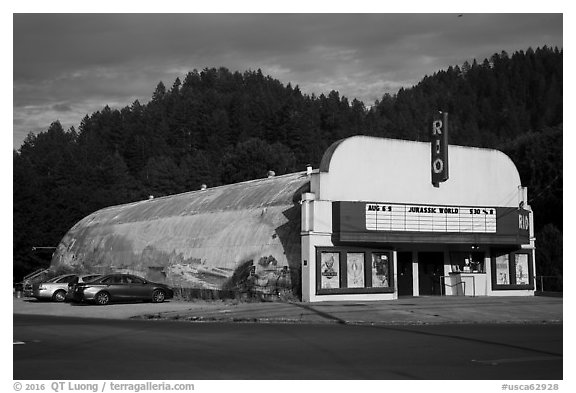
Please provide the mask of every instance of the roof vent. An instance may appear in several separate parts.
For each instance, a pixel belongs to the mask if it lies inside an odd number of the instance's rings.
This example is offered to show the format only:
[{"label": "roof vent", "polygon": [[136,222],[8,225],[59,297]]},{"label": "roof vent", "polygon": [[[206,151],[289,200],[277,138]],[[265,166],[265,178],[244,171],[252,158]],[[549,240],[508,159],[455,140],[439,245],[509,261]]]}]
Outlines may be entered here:
[{"label": "roof vent", "polygon": [[271,170],[269,171],[268,172],[268,178],[271,178],[275,176],[275,172]]},{"label": "roof vent", "polygon": [[154,196],[153,195],[149,195],[148,199],[150,200],[154,199]]},{"label": "roof vent", "polygon": [[206,190],[207,189],[207,185],[206,184],[202,184],[201,186],[201,190]]}]

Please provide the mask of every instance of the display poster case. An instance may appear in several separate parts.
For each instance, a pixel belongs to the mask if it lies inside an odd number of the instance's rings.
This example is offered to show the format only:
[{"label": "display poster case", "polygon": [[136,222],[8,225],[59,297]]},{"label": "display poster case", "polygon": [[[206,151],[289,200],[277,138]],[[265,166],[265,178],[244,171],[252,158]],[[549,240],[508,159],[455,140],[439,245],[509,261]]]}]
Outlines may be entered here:
[{"label": "display poster case", "polygon": [[511,251],[504,249],[495,249],[491,251],[492,257],[492,286],[493,290],[534,290],[534,278],[532,254],[529,250],[520,249]]},{"label": "display poster case", "polygon": [[364,253],[347,253],[347,288],[365,288],[365,271],[364,267],[365,263],[364,258]]},{"label": "display poster case", "polygon": [[496,276],[496,285],[510,285],[509,276],[510,267],[509,264],[509,257],[508,253],[503,255],[500,255],[495,258]]},{"label": "display poster case", "polygon": [[372,286],[375,287],[381,287],[379,288],[389,287],[389,273],[390,271],[388,255],[387,253],[372,253]]},{"label": "display poster case", "polygon": [[516,284],[519,285],[529,285],[529,267],[528,254],[515,254],[515,262]]},{"label": "display poster case", "polygon": [[370,248],[347,247],[316,247],[316,293],[321,295],[336,294],[377,293],[391,293],[395,291],[394,284],[393,251]]},{"label": "display poster case", "polygon": [[320,269],[321,273],[321,281],[320,279],[322,289],[335,289],[340,288],[340,266],[339,253],[335,252],[321,252],[321,265]]}]

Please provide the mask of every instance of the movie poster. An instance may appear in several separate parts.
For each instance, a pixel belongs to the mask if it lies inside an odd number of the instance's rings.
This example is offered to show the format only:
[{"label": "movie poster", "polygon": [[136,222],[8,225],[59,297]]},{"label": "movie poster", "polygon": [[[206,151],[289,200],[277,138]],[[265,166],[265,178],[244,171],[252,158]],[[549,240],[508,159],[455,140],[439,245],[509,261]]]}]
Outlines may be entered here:
[{"label": "movie poster", "polygon": [[528,254],[516,254],[515,257],[516,285],[529,285],[529,281],[528,258]]},{"label": "movie poster", "polygon": [[364,267],[364,253],[347,253],[347,288],[362,288],[365,286],[364,277],[365,272]]},{"label": "movie poster", "polygon": [[340,288],[339,277],[339,253],[323,252],[321,255],[321,289],[335,289]]},{"label": "movie poster", "polygon": [[497,285],[509,285],[509,258],[508,254],[504,254],[496,257],[495,261],[496,267],[496,281]]},{"label": "movie poster", "polygon": [[372,253],[372,287],[389,287],[389,275],[390,271],[389,266],[389,259],[388,254],[384,253]]}]

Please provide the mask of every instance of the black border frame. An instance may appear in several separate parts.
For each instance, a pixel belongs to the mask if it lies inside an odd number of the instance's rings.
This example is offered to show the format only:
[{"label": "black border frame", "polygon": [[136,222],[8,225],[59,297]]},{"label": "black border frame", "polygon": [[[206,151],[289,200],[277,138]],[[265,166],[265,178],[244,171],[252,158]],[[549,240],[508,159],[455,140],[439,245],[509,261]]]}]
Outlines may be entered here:
[{"label": "black border frame", "polygon": [[[534,281],[533,260],[532,249],[520,249],[511,251],[508,249],[491,249],[490,253],[491,255],[491,270],[492,290],[496,291],[501,290],[534,290]],[[496,284],[497,280],[496,273],[496,254],[500,255],[507,254],[509,259],[509,270],[510,284],[506,285]],[[516,284],[515,259],[516,254],[524,254],[528,255],[529,284]]]},{"label": "black border frame", "polygon": [[[316,295],[349,294],[367,294],[394,293],[396,283],[394,279],[395,272],[392,257],[393,251],[389,249],[371,248],[345,247],[337,246],[339,247],[316,247],[316,258],[315,262],[316,280]],[[340,269],[339,276],[340,288],[336,289],[321,289],[321,252],[330,252],[339,253],[340,257]],[[347,262],[346,253],[364,253],[364,260],[365,288],[347,288],[347,269],[343,268],[343,264]],[[388,253],[389,257],[389,287],[372,287],[372,262],[372,253]]]}]

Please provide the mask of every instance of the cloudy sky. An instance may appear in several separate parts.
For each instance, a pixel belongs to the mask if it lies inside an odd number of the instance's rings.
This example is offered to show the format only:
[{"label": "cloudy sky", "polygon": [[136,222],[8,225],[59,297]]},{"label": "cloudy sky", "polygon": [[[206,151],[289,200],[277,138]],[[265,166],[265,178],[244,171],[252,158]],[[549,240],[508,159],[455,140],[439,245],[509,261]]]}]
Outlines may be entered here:
[{"label": "cloudy sky", "polygon": [[356,98],[369,105],[386,93],[395,94],[400,87],[411,87],[423,77],[445,68],[475,59],[479,61],[503,50],[509,53],[545,45],[563,47],[563,14],[392,14],[153,14],[44,14],[14,13],[13,18],[13,147],[17,149],[30,131],[37,133],[47,128],[52,121],[60,120],[64,127],[77,126],[83,117],[105,107],[122,108],[137,99],[147,103],[159,80],[170,87],[177,76],[183,78],[190,70],[224,66],[232,71],[260,70],[285,84],[298,85],[305,94],[318,94],[336,90],[350,99]]}]

